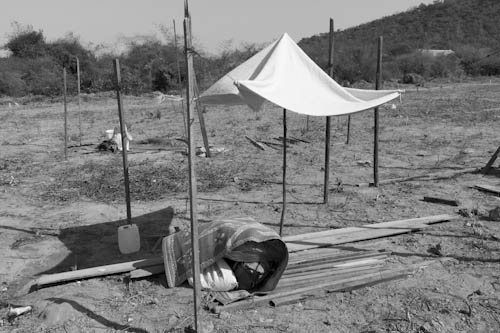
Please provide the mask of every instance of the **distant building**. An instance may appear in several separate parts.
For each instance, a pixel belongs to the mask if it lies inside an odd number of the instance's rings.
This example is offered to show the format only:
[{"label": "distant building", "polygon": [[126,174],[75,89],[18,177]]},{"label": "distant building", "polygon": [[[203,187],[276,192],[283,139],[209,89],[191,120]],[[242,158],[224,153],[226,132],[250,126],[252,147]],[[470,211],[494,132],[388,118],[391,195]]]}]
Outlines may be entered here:
[{"label": "distant building", "polygon": [[422,54],[434,57],[443,56],[447,56],[455,53],[454,51],[450,49],[446,50],[432,49],[419,49],[419,53],[420,51]]}]

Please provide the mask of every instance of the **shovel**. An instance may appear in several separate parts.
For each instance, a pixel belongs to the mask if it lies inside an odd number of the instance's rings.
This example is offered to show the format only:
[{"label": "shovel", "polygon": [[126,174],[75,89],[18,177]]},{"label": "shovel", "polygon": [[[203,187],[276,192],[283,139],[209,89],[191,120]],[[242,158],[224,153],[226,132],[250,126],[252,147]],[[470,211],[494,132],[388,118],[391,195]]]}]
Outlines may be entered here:
[{"label": "shovel", "polygon": [[120,92],[120,68],[118,59],[114,59],[114,68],[116,80],[116,88],[121,135],[123,164],[125,190],[127,214],[127,225],[120,226],[118,229],[118,239],[119,249],[122,254],[134,253],[140,250],[140,237],[137,225],[131,223],[131,211],[128,168],[127,151],[126,140],[127,142],[127,132],[122,110],[122,102]]}]

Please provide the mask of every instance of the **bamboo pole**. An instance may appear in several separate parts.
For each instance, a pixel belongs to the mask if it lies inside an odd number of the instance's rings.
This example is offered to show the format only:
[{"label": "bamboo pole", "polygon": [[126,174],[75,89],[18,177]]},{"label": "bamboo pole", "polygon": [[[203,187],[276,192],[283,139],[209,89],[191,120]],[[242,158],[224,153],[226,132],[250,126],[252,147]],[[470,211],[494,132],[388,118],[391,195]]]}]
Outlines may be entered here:
[{"label": "bamboo pole", "polygon": [[195,150],[192,132],[193,121],[192,120],[193,104],[191,100],[193,97],[193,59],[191,33],[191,21],[188,6],[188,1],[185,0],[184,36],[185,48],[187,85],[186,90],[187,116],[188,124],[187,128],[189,152],[189,176],[190,184],[189,188],[190,202],[191,239],[192,262],[193,284],[194,321],[194,327],[195,331],[201,330],[200,323],[201,299],[200,265],[199,258],[199,238],[196,205],[197,200],[196,178],[194,161],[195,157]]},{"label": "bamboo pole", "polygon": [[[331,129],[331,116],[326,116],[325,137],[325,157],[324,176],[323,203],[326,204],[328,203],[329,190],[330,158],[330,151]],[[333,79],[333,60],[334,42],[333,38],[334,28],[334,21],[330,17],[329,45],[329,60],[328,64],[329,70],[329,74]]]},{"label": "bamboo pole", "polygon": [[[177,77],[178,84],[180,87],[181,83],[181,73],[178,48],[177,42],[177,38],[175,20],[173,20],[174,38],[174,43],[176,62],[178,76]],[[182,110],[181,112],[183,117],[183,121],[185,133],[186,136],[187,134],[187,125],[186,116],[184,112],[184,102],[185,101],[181,100],[181,104]],[[182,89],[181,91],[181,98],[182,96]]]},{"label": "bamboo pole", "polygon": [[67,159],[67,145],[68,147],[67,140],[67,84],[66,71],[66,67],[63,67],[63,93],[64,113],[64,153],[66,161]]},{"label": "bamboo pole", "polygon": [[120,128],[122,144],[122,150],[123,170],[124,174],[125,194],[126,200],[127,222],[128,224],[132,224],[131,217],[131,209],[129,183],[128,161],[127,156],[127,147],[126,143],[127,139],[125,128],[125,122],[123,112],[123,108],[121,94],[121,82],[120,65],[118,59],[114,59],[113,64],[114,62],[115,86],[117,99]]},{"label": "bamboo pole", "polygon": [[82,144],[82,130],[81,111],[81,88],[80,84],[81,80],[80,71],[80,64],[79,59],[76,55],[77,78],[77,85],[78,105],[78,112],[79,132],[79,141],[80,147]]},{"label": "bamboo pole", "polygon": [[287,147],[286,143],[287,133],[287,126],[286,109],[283,109],[283,164],[282,191],[282,195],[283,199],[281,216],[280,221],[280,226],[279,235],[282,236],[283,227],[284,223],[284,219],[286,210],[286,173]]},{"label": "bamboo pole", "polygon": [[[379,184],[379,176],[378,172],[379,166],[379,158],[378,154],[379,148],[379,109],[377,106],[374,110],[374,156],[373,171],[374,181],[373,183],[376,188]],[[381,35],[378,40],[377,66],[376,77],[376,90],[380,90],[382,87],[382,56],[383,38]]]}]

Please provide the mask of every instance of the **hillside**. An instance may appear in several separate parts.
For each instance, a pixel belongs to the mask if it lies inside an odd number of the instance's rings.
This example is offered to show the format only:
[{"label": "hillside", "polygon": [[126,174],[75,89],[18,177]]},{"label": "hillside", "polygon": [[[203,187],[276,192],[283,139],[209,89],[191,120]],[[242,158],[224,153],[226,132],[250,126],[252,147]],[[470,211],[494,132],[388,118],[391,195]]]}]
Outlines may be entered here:
[{"label": "hillside", "polygon": [[[384,56],[386,60],[423,48],[440,49],[451,49],[462,53],[482,50],[482,55],[491,53],[500,49],[500,1],[494,0],[445,0],[436,2],[430,5],[421,5],[405,12],[389,16],[364,24],[335,33],[335,57],[337,61],[350,58],[355,62],[362,62],[362,58],[373,57],[376,49],[376,41],[379,35],[384,37]],[[320,66],[327,67],[328,32],[310,37],[302,39],[299,44]]]}]

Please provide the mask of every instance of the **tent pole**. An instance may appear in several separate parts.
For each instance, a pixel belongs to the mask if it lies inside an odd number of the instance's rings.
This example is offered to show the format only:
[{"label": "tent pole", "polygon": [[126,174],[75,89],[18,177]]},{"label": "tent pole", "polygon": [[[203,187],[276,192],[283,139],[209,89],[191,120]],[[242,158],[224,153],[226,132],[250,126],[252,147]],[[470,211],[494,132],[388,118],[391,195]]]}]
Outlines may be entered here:
[{"label": "tent pole", "polygon": [[[331,128],[331,116],[326,116],[325,141],[325,157],[324,176],[324,180],[323,203],[326,204],[328,203],[329,187],[329,178],[330,168],[329,164],[330,160],[330,150]],[[329,74],[333,79],[333,61],[334,41],[333,37],[334,31],[334,22],[332,18],[330,18],[329,43],[329,60],[328,64],[329,70]]]},{"label": "tent pole", "polygon": [[78,104],[78,110],[79,130],[79,141],[80,147],[82,144],[82,130],[81,111],[81,90],[80,83],[81,79],[80,72],[80,64],[78,56],[76,56],[77,77],[77,84]]},{"label": "tent pole", "polygon": [[347,124],[347,133],[346,144],[348,145],[350,142],[350,136],[351,120],[351,115],[348,115]]},{"label": "tent pole", "polygon": [[201,329],[200,322],[201,300],[200,262],[199,261],[199,238],[197,216],[197,197],[196,178],[194,161],[195,155],[194,143],[192,129],[193,123],[192,119],[193,107],[194,106],[191,100],[194,96],[193,81],[194,77],[193,68],[193,60],[191,32],[191,22],[187,0],[185,0],[184,36],[185,48],[186,66],[187,74],[186,72],[187,87],[186,91],[187,115],[187,129],[189,152],[188,156],[189,164],[189,177],[190,183],[189,187],[190,205],[191,237],[192,264],[193,284],[194,322],[194,329],[197,333]]},{"label": "tent pole", "polygon": [[287,153],[287,126],[286,109],[283,109],[283,167],[282,190],[282,196],[283,200],[281,216],[280,221],[280,226],[279,235],[282,236],[282,232],[284,223],[284,219],[286,207],[286,167],[287,157],[286,159]]},{"label": "tent pole", "polygon": [[[374,158],[373,169],[374,181],[373,183],[376,188],[379,184],[378,165],[379,166],[378,150],[379,119],[379,109],[377,106],[374,110]],[[378,40],[377,70],[376,73],[376,90],[380,90],[382,87],[382,54],[383,38],[381,35]]]},{"label": "tent pole", "polygon": [[323,203],[326,204],[328,203],[329,191],[329,184],[330,152],[331,129],[331,116],[327,116],[326,118],[325,135],[325,151],[324,180]]},{"label": "tent pole", "polygon": [[127,222],[129,225],[132,224],[131,217],[131,209],[129,183],[128,163],[127,156],[126,133],[125,126],[126,126],[123,114],[123,108],[121,96],[120,92],[121,86],[121,81],[119,60],[114,58],[113,64],[114,62],[115,85],[118,107],[119,119],[122,144],[122,156],[123,162],[124,180],[125,188],[126,202]]},{"label": "tent pole", "polygon": [[64,113],[64,152],[65,158],[67,161],[67,83],[66,72],[66,68],[67,67],[63,66],[63,93]]}]

